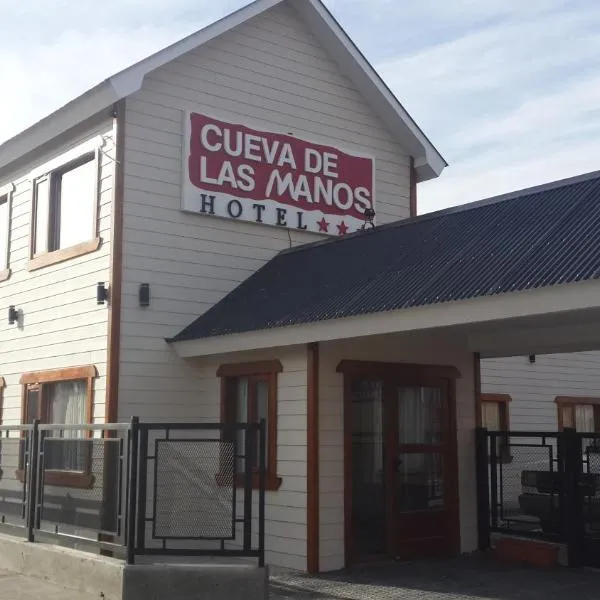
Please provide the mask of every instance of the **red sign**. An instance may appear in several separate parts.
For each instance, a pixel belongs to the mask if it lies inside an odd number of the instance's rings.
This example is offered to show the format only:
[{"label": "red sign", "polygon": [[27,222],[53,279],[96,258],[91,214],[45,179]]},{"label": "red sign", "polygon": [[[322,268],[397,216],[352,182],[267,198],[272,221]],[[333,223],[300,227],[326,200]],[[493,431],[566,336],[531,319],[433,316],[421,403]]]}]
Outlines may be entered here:
[{"label": "red sign", "polygon": [[197,212],[331,234],[342,234],[359,229],[365,221],[365,210],[373,208],[373,162],[371,158],[345,152],[335,147],[305,141],[294,136],[263,131],[219,120],[197,113],[191,113],[187,122],[186,142],[187,177],[185,183],[183,208]]}]

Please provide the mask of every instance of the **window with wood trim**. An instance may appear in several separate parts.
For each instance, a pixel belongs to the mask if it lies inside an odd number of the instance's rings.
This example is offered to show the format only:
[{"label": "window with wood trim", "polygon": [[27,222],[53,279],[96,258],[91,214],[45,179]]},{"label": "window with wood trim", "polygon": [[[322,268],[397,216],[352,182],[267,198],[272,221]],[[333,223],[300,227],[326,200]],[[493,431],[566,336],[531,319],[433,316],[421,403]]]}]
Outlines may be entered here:
[{"label": "window with wood trim", "polygon": [[[277,476],[277,460],[276,456],[277,446],[277,383],[278,375],[282,370],[281,363],[276,360],[237,364],[221,365],[217,371],[217,376],[221,378],[221,420],[226,423],[257,423],[264,419],[266,426],[266,489],[277,490],[282,482]],[[252,460],[253,488],[258,486],[259,442],[258,437],[253,444]],[[237,485],[242,485],[246,471],[244,458],[237,457],[235,467]],[[239,430],[236,434],[239,455],[244,453],[246,431]]]},{"label": "window with wood trim", "polygon": [[34,259],[33,268],[44,265],[43,256],[53,253],[62,253],[55,257],[61,260],[85,253],[97,248],[98,178],[98,163],[97,152],[91,151],[35,179],[33,185],[33,208],[31,258]]},{"label": "window with wood trim", "polygon": [[[23,387],[22,423],[33,423],[35,419],[47,424],[66,425],[89,424],[92,420],[93,400],[93,380],[96,376],[96,369],[92,366],[79,367],[23,374],[20,381]],[[90,487],[93,483],[91,472],[92,444],[89,434],[83,430],[73,429],[62,429],[58,428],[45,432],[42,440],[45,475],[45,482],[50,485],[59,485],[77,487]]]},{"label": "window with wood trim", "polygon": [[[507,394],[483,393],[481,399],[482,426],[491,431],[504,431],[508,432],[510,429],[509,404],[511,401],[511,396]],[[510,452],[507,438],[498,437],[497,446],[497,455],[502,462],[510,462]]]},{"label": "window with wood trim", "polygon": [[572,428],[581,433],[591,433],[600,432],[600,397],[558,396],[555,400],[557,405],[558,417],[558,427],[561,431],[565,428]]}]

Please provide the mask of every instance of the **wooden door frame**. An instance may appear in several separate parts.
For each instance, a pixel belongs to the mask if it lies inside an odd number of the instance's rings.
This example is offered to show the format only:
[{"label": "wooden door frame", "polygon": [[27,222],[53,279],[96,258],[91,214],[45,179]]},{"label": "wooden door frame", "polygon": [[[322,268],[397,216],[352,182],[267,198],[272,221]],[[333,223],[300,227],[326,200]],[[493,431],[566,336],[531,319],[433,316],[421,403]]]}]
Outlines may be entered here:
[{"label": "wooden door frame", "polygon": [[[347,360],[342,360],[338,365],[336,371],[344,375],[343,386],[344,455],[344,540],[345,566],[352,566],[354,557],[352,535],[352,427],[350,405],[351,407],[351,382],[358,377],[379,378],[403,385],[442,386],[447,390],[449,408],[450,446],[448,460],[448,469],[451,481],[448,509],[451,516],[451,534],[450,545],[455,556],[460,553],[460,521],[458,477],[456,394],[456,381],[461,375],[457,368],[453,366]],[[386,549],[391,550],[391,543],[386,538]]]}]

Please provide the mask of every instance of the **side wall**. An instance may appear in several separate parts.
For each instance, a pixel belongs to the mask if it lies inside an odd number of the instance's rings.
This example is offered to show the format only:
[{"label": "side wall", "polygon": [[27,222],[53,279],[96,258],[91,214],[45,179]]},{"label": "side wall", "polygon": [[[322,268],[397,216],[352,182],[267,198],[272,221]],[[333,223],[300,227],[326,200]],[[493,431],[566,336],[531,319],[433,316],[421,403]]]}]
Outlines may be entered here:
[{"label": "side wall", "polygon": [[[409,216],[409,158],[395,143],[378,118],[326,54],[290,6],[279,6],[155,71],[144,79],[143,89],[127,101],[126,118],[122,328],[119,397],[120,419],[135,414],[153,418],[171,417],[202,418],[195,406],[200,380],[196,372],[174,356],[164,340],[186,326],[276,254],[289,246],[319,239],[318,235],[180,212],[184,110],[202,110],[223,117],[369,152],[376,158],[377,223],[389,222]],[[146,309],[139,309],[137,296],[139,283],[150,283],[152,304]],[[168,393],[170,401],[166,412],[164,398]]]},{"label": "side wall", "polygon": [[[220,380],[216,375],[217,368],[223,364],[273,359],[281,360],[283,370],[278,376],[277,437],[277,475],[283,480],[278,491],[266,491],[265,556],[266,562],[272,566],[302,570],[306,570],[307,506],[307,475],[306,466],[307,444],[306,430],[307,418],[307,357],[304,345],[269,351],[223,355],[196,362],[194,366],[198,383],[196,390],[194,410],[196,414],[196,420],[207,422],[218,422],[220,418],[219,396],[220,392]],[[173,410],[169,397],[163,399],[165,411]],[[254,534],[257,533],[255,518]],[[253,513],[256,518],[257,512],[256,508]]]},{"label": "side wall", "polygon": [[461,548],[463,552],[475,550],[477,543],[475,462],[474,434],[475,420],[475,398],[473,363],[472,354],[456,340],[411,336],[387,336],[378,338],[353,341],[322,343],[320,357],[320,527],[320,570],[327,571],[342,568],[344,564],[344,459],[343,410],[343,375],[336,372],[336,367],[342,359],[432,364],[457,366],[462,376],[457,381],[457,413]]},{"label": "side wall", "polygon": [[[97,367],[99,376],[94,383],[94,416],[97,421],[104,421],[105,403],[107,346],[107,306],[98,306],[96,302],[96,286],[99,281],[109,282],[112,205],[115,151],[112,119],[107,117],[102,124],[92,127],[47,151],[14,172],[0,175],[0,186],[10,183],[14,184],[10,222],[9,255],[10,279],[0,282],[0,305],[2,312],[0,323],[0,377],[5,377],[3,424],[21,423],[21,395],[20,376],[26,372],[92,364]],[[30,272],[27,268],[29,259],[33,194],[29,172],[76,146],[99,135],[104,138],[99,178],[100,184],[99,232],[102,242],[99,249],[89,254]],[[23,312],[22,325],[8,325],[6,315],[9,304]]]},{"label": "side wall", "polygon": [[512,400],[509,406],[510,430],[553,431],[558,428],[556,397],[561,395],[582,396],[600,396],[600,352],[580,352],[564,354],[536,355],[535,363],[530,363],[528,355],[505,358],[487,359],[481,361],[481,384],[483,393],[499,393],[511,395]]}]

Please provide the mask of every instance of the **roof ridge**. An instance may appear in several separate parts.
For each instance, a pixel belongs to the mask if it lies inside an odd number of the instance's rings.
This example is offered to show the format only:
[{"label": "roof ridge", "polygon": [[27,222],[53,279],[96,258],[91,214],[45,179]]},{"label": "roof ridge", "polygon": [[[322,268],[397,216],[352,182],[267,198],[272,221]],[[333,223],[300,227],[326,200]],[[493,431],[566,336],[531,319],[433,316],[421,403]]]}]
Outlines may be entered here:
[{"label": "roof ridge", "polygon": [[560,188],[595,179],[600,178],[600,170],[590,172],[553,181],[474,201],[391,222],[370,229],[360,230],[343,236],[333,237],[302,244],[282,250],[280,254],[302,251],[323,245],[346,241],[374,233],[407,226],[420,222],[434,219],[457,213],[473,210],[501,202],[518,199],[529,195]]}]

